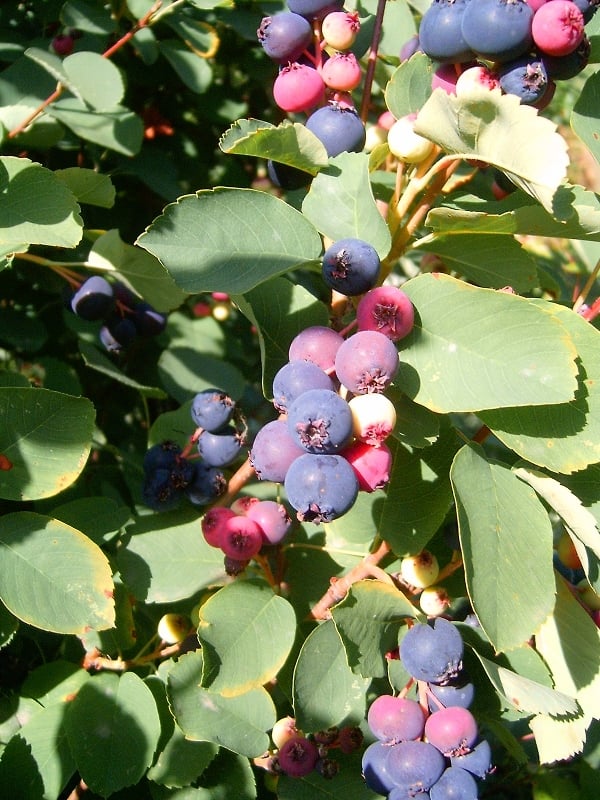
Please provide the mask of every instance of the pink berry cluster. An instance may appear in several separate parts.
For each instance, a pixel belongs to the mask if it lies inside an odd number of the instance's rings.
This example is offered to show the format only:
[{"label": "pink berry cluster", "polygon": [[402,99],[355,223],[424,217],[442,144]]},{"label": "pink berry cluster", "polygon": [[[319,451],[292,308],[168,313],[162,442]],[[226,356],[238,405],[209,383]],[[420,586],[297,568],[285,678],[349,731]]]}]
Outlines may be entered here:
[{"label": "pink berry cluster", "polygon": [[490,89],[499,88],[505,93],[517,95],[522,103],[541,109],[546,107],[554,95],[557,81],[572,79],[588,64],[591,45],[584,28],[597,8],[597,0],[479,0],[473,3],[466,0],[434,0],[423,16],[420,24],[417,47],[439,64],[432,81],[433,88],[443,88],[446,92],[459,94],[475,85]]},{"label": "pink berry cluster", "polygon": [[414,311],[408,296],[396,287],[384,286],[371,289],[362,296],[357,307],[358,330],[346,337],[331,328],[312,325],[293,338],[288,351],[289,360],[276,374],[273,381],[273,403],[280,416],[258,430],[248,456],[258,478],[284,484],[287,497],[300,521],[329,522],[345,514],[355,502],[359,491],[372,492],[385,486],[389,480],[392,461],[391,452],[385,441],[392,432],[396,422],[395,406],[384,394],[397,372],[399,361],[395,341],[408,334],[413,327]]},{"label": "pink berry cluster", "polygon": [[349,725],[341,727],[336,726],[307,735],[297,728],[295,719],[289,716],[279,719],[274,725],[271,736],[274,746],[266,762],[267,769],[276,774],[283,774],[296,778],[304,777],[314,771],[328,779],[334,778],[339,772],[339,762],[331,757],[331,750],[337,750],[342,753],[349,754],[356,751],[362,744],[363,734],[360,728]]},{"label": "pink berry cluster", "polygon": [[[479,780],[484,779],[492,770],[492,757],[490,743],[480,735],[478,723],[469,709],[474,699],[474,685],[465,677],[462,665],[463,646],[461,634],[451,621],[441,618],[426,624],[416,624],[401,636],[399,652],[404,668],[412,677],[399,695],[381,694],[370,705],[367,716],[368,727],[375,739],[364,752],[362,759],[363,774],[368,788],[391,799],[425,796],[435,800],[454,798],[473,800],[479,797]],[[414,699],[407,696],[416,684],[417,694]]]},{"label": "pink berry cluster", "polygon": [[291,518],[283,504],[272,500],[264,500],[251,496],[241,496],[228,507],[222,506],[213,506],[202,516],[201,529],[206,541],[210,546],[221,549],[224,553],[226,572],[231,575],[240,574],[252,559],[257,556],[263,547],[273,546],[281,543],[290,529],[292,522]]}]

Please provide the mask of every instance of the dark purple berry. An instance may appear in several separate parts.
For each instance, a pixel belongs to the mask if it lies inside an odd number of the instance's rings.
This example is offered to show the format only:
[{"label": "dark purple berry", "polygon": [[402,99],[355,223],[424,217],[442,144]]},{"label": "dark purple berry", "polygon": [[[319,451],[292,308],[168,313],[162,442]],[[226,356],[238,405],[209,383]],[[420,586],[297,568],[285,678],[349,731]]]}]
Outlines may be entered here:
[{"label": "dark purple berry", "polygon": [[150,473],[158,469],[166,469],[171,470],[174,466],[178,457],[181,453],[181,448],[174,441],[166,440],[152,446],[147,451],[144,457],[143,464],[143,468],[146,473]]},{"label": "dark purple berry", "polygon": [[329,287],[347,296],[355,296],[365,293],[375,285],[379,276],[380,268],[380,260],[376,250],[369,244],[362,240],[354,238],[346,238],[334,242],[325,252],[322,263],[322,273],[325,281]]},{"label": "dark purple berry", "polygon": [[387,795],[392,790],[394,783],[387,770],[387,760],[391,747],[380,741],[376,741],[368,746],[362,756],[362,773],[368,788],[377,793],[383,795]]},{"label": "dark purple berry", "polygon": [[327,14],[333,11],[340,10],[344,4],[343,0],[288,0],[287,4],[290,11],[301,15],[309,19],[321,19]]},{"label": "dark purple berry", "polygon": [[227,481],[223,473],[218,467],[208,466],[202,463],[197,463],[194,476],[185,490],[186,495],[191,503],[196,506],[202,506],[211,503],[225,492],[227,487]]},{"label": "dark purple berry", "polygon": [[350,464],[340,455],[316,455],[307,453],[294,461],[289,468],[285,480],[285,488],[289,502],[296,511],[299,520],[318,523],[331,521],[345,514],[355,502],[358,492],[358,481]]},{"label": "dark purple berry", "polygon": [[386,763],[386,770],[395,785],[415,794],[427,791],[438,781],[444,770],[446,762],[443,755],[432,744],[418,740],[416,741],[404,741],[390,747]]},{"label": "dark purple berry", "polygon": [[303,170],[286,164],[269,159],[267,162],[267,173],[270,180],[275,186],[284,190],[292,190],[299,189],[306,186],[310,183],[312,176]]},{"label": "dark purple berry", "polygon": [[302,736],[294,736],[286,741],[279,749],[278,754],[279,766],[282,771],[288,775],[294,777],[302,777],[307,775],[314,769],[319,758],[318,749],[314,742]]},{"label": "dark purple berry", "polygon": [[489,743],[486,739],[482,739],[471,751],[465,754],[451,757],[451,766],[461,768],[480,778],[485,778],[486,775],[492,771],[491,748]]},{"label": "dark purple berry", "polygon": [[111,284],[101,276],[92,276],[86,279],[83,283],[74,293],[71,300],[71,308],[75,314],[86,320],[93,321],[104,319],[108,316],[114,307],[114,296]]},{"label": "dark purple berry", "polygon": [[157,336],[164,331],[166,324],[166,316],[158,312],[148,302],[140,302],[135,305],[132,320],[140,336],[147,337],[152,337]]},{"label": "dark purple berry", "polygon": [[270,58],[282,64],[296,61],[312,40],[312,28],[307,19],[299,14],[288,11],[283,11],[270,16],[264,17],[257,31],[257,38],[265,52]]}]

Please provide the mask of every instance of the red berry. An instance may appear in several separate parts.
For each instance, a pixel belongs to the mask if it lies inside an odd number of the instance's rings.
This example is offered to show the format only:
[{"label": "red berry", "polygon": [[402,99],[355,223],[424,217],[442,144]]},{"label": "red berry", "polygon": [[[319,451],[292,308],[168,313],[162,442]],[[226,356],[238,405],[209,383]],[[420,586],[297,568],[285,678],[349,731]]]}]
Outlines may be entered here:
[{"label": "red berry", "polygon": [[412,330],[414,322],[414,308],[407,294],[398,288],[391,286],[382,286],[371,289],[363,296],[358,304],[356,315],[359,330],[379,331],[393,341],[403,338]]},{"label": "red berry", "polygon": [[74,46],[74,38],[69,34],[58,34],[52,41],[52,47],[55,53],[60,56],[68,56],[73,52]]},{"label": "red berry", "polygon": [[227,557],[240,561],[246,561],[257,555],[263,545],[263,536],[260,526],[254,521],[245,516],[234,515],[225,521],[223,532],[220,539],[220,546]]},{"label": "red berry", "polygon": [[229,509],[224,507],[215,506],[208,510],[201,520],[201,528],[205,539],[210,546],[215,547],[221,547],[221,540],[224,530],[225,521],[235,516],[235,513]]},{"label": "red berry", "polygon": [[304,737],[300,736],[296,736],[286,740],[278,752],[279,766],[283,772],[292,777],[302,777],[307,775],[314,769],[319,757],[318,749],[315,743]]},{"label": "red berry", "polygon": [[357,440],[342,452],[343,457],[349,462],[357,478],[360,490],[369,493],[382,488],[389,482],[392,460],[391,450],[384,444],[376,447]]}]

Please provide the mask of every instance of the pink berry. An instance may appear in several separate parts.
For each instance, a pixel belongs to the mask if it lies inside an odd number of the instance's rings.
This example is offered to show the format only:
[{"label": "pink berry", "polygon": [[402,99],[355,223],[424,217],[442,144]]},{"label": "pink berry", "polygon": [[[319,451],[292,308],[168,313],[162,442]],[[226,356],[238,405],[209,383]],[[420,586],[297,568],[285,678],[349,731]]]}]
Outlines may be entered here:
[{"label": "pink berry", "polygon": [[396,287],[390,286],[380,286],[372,289],[363,296],[357,306],[356,317],[359,330],[373,330],[381,332],[394,342],[408,335],[414,326],[414,308],[407,294]]},{"label": "pink berry", "polygon": [[323,19],[322,26],[322,34],[326,44],[331,47],[337,50],[347,50],[352,46],[360,29],[360,24],[359,17],[357,12],[336,11],[329,14]]},{"label": "pink berry", "polygon": [[295,336],[289,345],[289,361],[302,360],[312,361],[326,371],[332,370],[334,365],[336,352],[345,340],[339,333],[325,326],[309,326]]},{"label": "pink berry", "polygon": [[396,120],[396,117],[389,110],[382,113],[379,117],[377,121],[377,125],[387,131],[390,129]]},{"label": "pink berry", "polygon": [[535,13],[532,21],[531,32],[535,45],[544,53],[554,56],[564,56],[574,51],[583,39],[585,22],[582,13],[572,0],[547,0]]},{"label": "pink berry", "polygon": [[396,413],[394,405],[385,395],[377,393],[369,393],[362,395],[357,395],[350,400],[348,404],[352,413],[353,434],[356,438],[372,446],[379,446],[392,432],[396,422]]},{"label": "pink berry", "polygon": [[531,7],[534,12],[538,10],[539,9],[541,5],[545,4],[548,0],[526,0],[527,4]]},{"label": "pink berry", "polygon": [[68,56],[73,52],[74,46],[74,40],[72,35],[68,34],[58,34],[52,41],[52,47],[55,53],[60,56]]},{"label": "pink berry", "polygon": [[260,527],[255,521],[243,516],[235,515],[225,521],[224,529],[220,541],[220,546],[227,557],[240,561],[246,561],[257,555],[263,543],[263,535]]},{"label": "pink berry", "polygon": [[210,546],[220,548],[226,520],[236,515],[233,511],[224,507],[214,506],[207,511],[202,518],[201,523],[201,528],[205,539]]},{"label": "pink berry", "polygon": [[445,707],[431,714],[426,721],[424,733],[428,741],[445,755],[450,757],[464,755],[469,752],[477,739],[478,733],[477,723],[470,711],[459,706]]},{"label": "pink berry", "polygon": [[432,77],[432,89],[441,88],[448,94],[455,94],[457,81],[460,74],[460,66],[450,63],[444,63],[435,70]]},{"label": "pink berry", "polygon": [[282,541],[288,532],[291,526],[292,520],[285,507],[280,503],[270,500],[262,500],[249,507],[247,516],[259,525],[263,534],[263,539],[266,544],[275,545]]},{"label": "pink berry", "polygon": [[287,112],[307,112],[319,104],[324,96],[325,85],[321,76],[317,70],[307,65],[293,63],[282,68],[274,82],[273,93],[276,104],[283,110]]},{"label": "pink berry", "polygon": [[360,490],[369,493],[385,487],[389,481],[392,464],[392,454],[388,447],[384,444],[377,447],[356,440],[342,452],[343,457],[349,462],[357,478]]},{"label": "pink berry", "polygon": [[346,53],[338,52],[328,59],[324,65],[321,72],[323,80],[329,88],[339,91],[351,91],[357,87],[360,83],[362,76],[361,68],[354,54],[350,52]]}]

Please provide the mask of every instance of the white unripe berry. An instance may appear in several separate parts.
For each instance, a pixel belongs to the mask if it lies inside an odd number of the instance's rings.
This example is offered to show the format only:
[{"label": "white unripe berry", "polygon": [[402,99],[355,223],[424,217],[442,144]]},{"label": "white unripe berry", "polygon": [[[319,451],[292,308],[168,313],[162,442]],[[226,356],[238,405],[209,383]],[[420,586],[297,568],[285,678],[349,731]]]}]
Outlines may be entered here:
[{"label": "white unripe berry", "polygon": [[292,738],[303,734],[296,727],[295,717],[287,716],[277,720],[274,725],[271,734],[271,738],[276,748],[281,748],[285,742]]},{"label": "white unripe berry", "polygon": [[158,623],[157,630],[158,635],[162,640],[168,644],[175,644],[184,640],[189,632],[191,625],[190,619],[184,615],[173,613],[167,613],[161,617]]},{"label": "white unripe berry", "polygon": [[403,558],[400,567],[400,573],[403,580],[410,586],[423,589],[434,584],[438,577],[439,573],[439,565],[436,556],[427,550],[423,550],[421,553]]},{"label": "white unripe berry", "polygon": [[355,396],[348,403],[352,414],[353,433],[356,438],[373,446],[379,446],[392,432],[396,422],[396,411],[392,402],[384,395],[380,393],[369,393]]},{"label": "white unripe berry", "polygon": [[433,151],[435,146],[433,142],[421,136],[414,131],[414,118],[411,116],[406,116],[397,120],[388,131],[387,141],[391,153],[402,161],[413,164],[419,164],[430,156]]},{"label": "white unripe berry", "polygon": [[420,608],[426,615],[436,617],[444,613],[450,604],[450,599],[446,589],[440,586],[429,586],[422,591],[419,600]]}]

